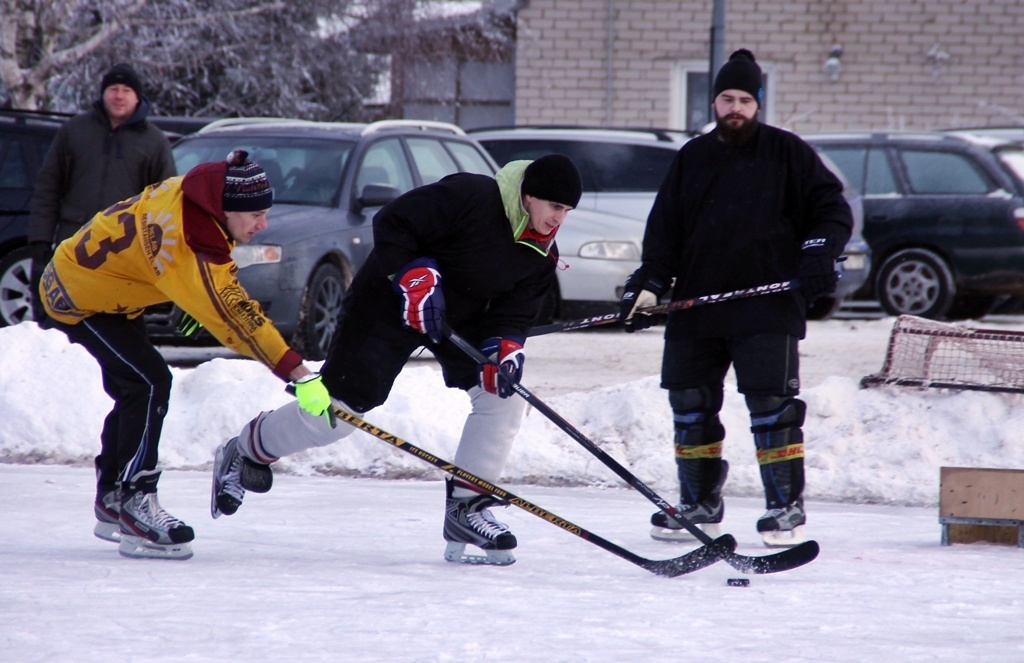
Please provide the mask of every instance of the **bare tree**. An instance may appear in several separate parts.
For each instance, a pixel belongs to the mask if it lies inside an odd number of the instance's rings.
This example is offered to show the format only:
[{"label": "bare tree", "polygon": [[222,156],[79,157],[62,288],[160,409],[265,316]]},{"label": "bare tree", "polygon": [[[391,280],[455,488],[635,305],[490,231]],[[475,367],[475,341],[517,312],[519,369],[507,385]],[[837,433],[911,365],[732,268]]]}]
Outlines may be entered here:
[{"label": "bare tree", "polygon": [[[377,73],[368,55],[352,46],[351,33],[362,26],[350,9],[364,10],[366,5],[348,0],[306,0],[299,2],[248,0],[0,0],[3,19],[0,30],[0,104],[25,109],[78,110],[97,97],[99,79],[105,69],[117,61],[130,61],[147,83],[147,94],[160,114],[195,115],[277,115],[315,119],[361,119],[361,100],[367,96]],[[324,25],[347,27],[327,32]]]}]

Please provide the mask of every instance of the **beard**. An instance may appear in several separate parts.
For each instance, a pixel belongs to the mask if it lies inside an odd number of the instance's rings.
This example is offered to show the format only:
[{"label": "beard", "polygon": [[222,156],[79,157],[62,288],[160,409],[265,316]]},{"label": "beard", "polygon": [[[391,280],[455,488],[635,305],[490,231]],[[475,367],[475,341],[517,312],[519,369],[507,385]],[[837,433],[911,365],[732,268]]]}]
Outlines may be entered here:
[{"label": "beard", "polygon": [[[721,140],[727,145],[735,147],[741,146],[749,142],[759,125],[758,117],[756,113],[750,120],[736,114],[732,114],[724,117],[719,115],[715,110],[715,117],[717,125],[716,129]],[[738,120],[742,121],[738,125],[732,126],[728,122],[733,120]]]}]

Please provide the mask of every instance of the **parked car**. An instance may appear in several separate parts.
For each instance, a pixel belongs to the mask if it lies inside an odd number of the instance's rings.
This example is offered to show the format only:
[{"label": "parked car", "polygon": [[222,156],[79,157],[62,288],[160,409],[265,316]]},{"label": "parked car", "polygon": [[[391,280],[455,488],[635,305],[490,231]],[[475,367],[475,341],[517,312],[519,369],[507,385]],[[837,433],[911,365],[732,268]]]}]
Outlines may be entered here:
[{"label": "parked car", "polygon": [[[275,192],[268,228],[258,233],[250,244],[237,246],[233,252],[241,284],[296,349],[309,359],[325,358],[345,292],[373,245],[372,218],[380,207],[410,189],[433,182],[458,171],[493,175],[497,167],[487,153],[454,124],[415,120],[394,120],[363,124],[332,123],[265,118],[223,119],[181,139],[172,147],[178,171],[183,173],[200,163],[221,159],[233,149],[243,147],[265,170]],[[180,312],[170,305],[150,309],[147,316],[151,334],[174,338]]]},{"label": "parked car", "polygon": [[936,132],[861,133],[845,132],[803,136],[832,160],[864,195],[864,236],[872,250],[873,268],[865,287],[858,292],[857,297],[875,297],[889,315],[910,314],[936,319],[978,318],[988,312],[1000,297],[1024,295],[1024,153],[1019,143],[994,137]]},{"label": "parked car", "polygon": [[[22,321],[32,319],[31,300],[31,255],[27,243],[27,229],[30,212],[30,204],[37,176],[50,146],[60,127],[72,114],[66,113],[0,109],[0,327],[16,324]],[[174,118],[152,117],[152,121],[164,131],[173,143],[185,132],[195,130],[212,120],[208,118]]]},{"label": "parked car", "polygon": [[514,160],[535,158],[552,153],[561,153],[571,158],[580,170],[583,183],[583,195],[577,209],[590,209],[646,221],[657,192],[678,150],[691,137],[687,133],[673,130],[628,128],[618,129],[548,126],[519,126],[471,130],[468,134],[480,142],[500,166]]}]

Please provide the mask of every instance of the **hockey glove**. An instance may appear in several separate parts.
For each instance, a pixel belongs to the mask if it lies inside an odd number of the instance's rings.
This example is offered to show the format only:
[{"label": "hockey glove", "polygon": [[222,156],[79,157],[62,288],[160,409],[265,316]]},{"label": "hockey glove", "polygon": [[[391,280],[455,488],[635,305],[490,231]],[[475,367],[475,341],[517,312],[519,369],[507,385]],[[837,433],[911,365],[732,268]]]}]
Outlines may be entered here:
[{"label": "hockey glove", "polygon": [[642,267],[632,274],[625,283],[624,290],[620,303],[620,318],[623,323],[624,330],[628,333],[648,328],[657,321],[657,316],[639,312],[638,310],[656,305],[660,296],[668,289],[667,285],[656,277],[645,277]]},{"label": "hockey glove", "polygon": [[835,292],[839,277],[835,264],[835,259],[832,254],[832,238],[814,238],[804,241],[802,246],[799,267],[801,291],[808,305],[812,304],[817,299],[830,295]]},{"label": "hockey glove", "polygon": [[323,416],[333,429],[336,424],[332,409],[332,401],[327,388],[323,385],[321,376],[316,373],[312,373],[297,380],[293,383],[296,397],[300,408],[315,417]]},{"label": "hockey glove", "polygon": [[480,384],[487,391],[504,399],[514,394],[513,383],[518,383],[522,377],[525,358],[522,341],[518,339],[493,337],[486,340],[480,347],[481,352],[496,363],[489,363],[480,365]]},{"label": "hockey glove", "polygon": [[393,285],[396,291],[403,296],[403,318],[406,325],[426,335],[436,344],[441,344],[445,309],[445,302],[441,286],[441,277],[435,261],[429,258],[418,258],[408,264],[394,276]]}]

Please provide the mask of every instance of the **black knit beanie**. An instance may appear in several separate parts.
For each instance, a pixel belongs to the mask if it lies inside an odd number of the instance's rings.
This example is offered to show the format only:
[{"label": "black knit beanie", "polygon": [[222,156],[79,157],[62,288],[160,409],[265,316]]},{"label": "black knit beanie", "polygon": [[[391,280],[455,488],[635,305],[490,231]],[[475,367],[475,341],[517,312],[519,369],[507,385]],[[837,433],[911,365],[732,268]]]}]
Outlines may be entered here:
[{"label": "black knit beanie", "polygon": [[572,161],[567,156],[560,154],[551,154],[539,158],[530,163],[525,170],[520,193],[575,208],[582,194],[582,181],[578,170]]},{"label": "black knit beanie", "polygon": [[752,52],[746,49],[741,49],[732,53],[729,59],[720,69],[714,81],[713,93],[716,98],[722,91],[732,89],[740,90],[748,93],[756,99],[759,107],[763,104],[763,91],[762,72]]},{"label": "black knit beanie", "polygon": [[242,212],[257,211],[271,208],[273,201],[273,190],[264,170],[256,163],[248,160],[248,152],[240,149],[232,152],[227,157],[228,165],[225,176],[225,183],[223,197],[223,211]]},{"label": "black knit beanie", "polygon": [[125,63],[119,63],[112,66],[103,77],[101,83],[101,96],[110,85],[120,84],[125,85],[131,88],[140,99],[144,96],[142,83],[138,75],[132,67]]}]

